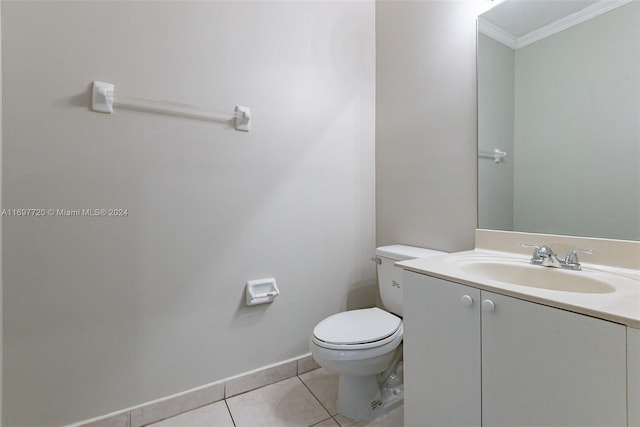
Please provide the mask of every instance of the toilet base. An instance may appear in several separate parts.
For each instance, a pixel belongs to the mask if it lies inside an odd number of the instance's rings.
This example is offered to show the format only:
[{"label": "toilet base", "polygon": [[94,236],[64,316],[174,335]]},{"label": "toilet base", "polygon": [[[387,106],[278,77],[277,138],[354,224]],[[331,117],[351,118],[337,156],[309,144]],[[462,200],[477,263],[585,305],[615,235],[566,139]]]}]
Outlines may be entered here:
[{"label": "toilet base", "polygon": [[387,379],[380,384],[378,375],[364,376],[355,376],[339,375],[339,382],[337,408],[339,414],[354,420],[371,420],[381,416],[400,406],[403,402],[404,389],[402,381],[393,378]]}]

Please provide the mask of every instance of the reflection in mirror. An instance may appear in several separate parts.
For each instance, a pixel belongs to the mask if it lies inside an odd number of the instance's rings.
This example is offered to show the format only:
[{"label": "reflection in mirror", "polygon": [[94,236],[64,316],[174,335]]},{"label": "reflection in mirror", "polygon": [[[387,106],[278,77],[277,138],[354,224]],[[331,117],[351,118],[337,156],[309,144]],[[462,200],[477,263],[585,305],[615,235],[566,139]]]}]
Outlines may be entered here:
[{"label": "reflection in mirror", "polygon": [[[640,240],[640,24],[640,1],[548,1],[506,0],[478,18],[478,196],[479,228],[635,240]],[[501,163],[481,154],[493,152],[496,148],[508,154]]]}]

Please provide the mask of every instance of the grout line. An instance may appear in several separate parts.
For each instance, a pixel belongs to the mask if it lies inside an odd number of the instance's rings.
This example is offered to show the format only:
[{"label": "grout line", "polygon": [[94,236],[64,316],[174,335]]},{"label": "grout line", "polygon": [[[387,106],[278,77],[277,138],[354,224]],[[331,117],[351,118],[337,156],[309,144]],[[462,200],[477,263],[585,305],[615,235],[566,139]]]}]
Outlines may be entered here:
[{"label": "grout line", "polygon": [[[299,376],[295,375],[290,377],[289,377],[267,384],[239,393],[235,394],[232,396],[226,397],[221,400],[223,400],[232,399],[238,396],[239,396],[260,390],[262,389],[279,383]],[[1,3],[2,0],[0,0]]]},{"label": "grout line", "polygon": [[302,379],[298,374],[298,378],[301,382],[309,391],[312,395],[320,404],[324,410],[328,413],[331,418],[333,418],[333,414],[331,414],[331,413],[320,400],[313,392],[309,387]]},{"label": "grout line", "polygon": [[[199,408],[214,403],[257,390],[282,381],[298,376],[300,362],[305,359],[311,356],[310,353],[301,356],[295,357],[220,380],[177,393],[113,412],[113,413],[101,415],[94,418],[82,420],[70,424],[66,424],[65,427],[86,427],[110,420],[114,417],[127,413],[126,427],[134,427],[132,416],[133,411],[138,411],[159,404],[164,404],[170,402],[174,399],[186,398],[196,393],[222,385],[222,398],[212,401],[208,401],[200,404],[196,407],[190,407],[186,409],[182,409],[184,405],[179,405],[181,409],[170,411],[160,419],[154,419],[141,426],[150,425]],[[295,363],[295,372],[294,374],[267,384],[261,384],[255,388],[243,391],[232,396],[227,396],[228,390],[228,383],[239,378],[259,374],[274,368],[276,369],[290,363]],[[311,372],[313,369],[305,372]]]},{"label": "grout line", "polygon": [[234,426],[235,427],[237,427],[235,420],[228,404],[227,399],[223,399],[224,402],[226,406],[231,419]]},{"label": "grout line", "polygon": [[[328,417],[310,426],[312,427],[329,420],[333,420],[338,426],[342,426],[339,421],[335,419],[335,416],[331,414],[325,406],[309,387],[302,379],[299,375],[295,375],[295,376],[311,394],[326,412]],[[231,409],[228,403],[228,399],[226,398],[220,400],[224,402],[234,427],[238,427],[234,417]],[[286,379],[251,390],[232,397],[232,398],[237,396],[262,389],[270,386],[279,382],[288,380],[294,377],[291,377]],[[171,416],[170,418],[199,409],[202,407],[198,407]],[[216,403],[221,401],[217,401],[203,405],[205,406]],[[165,420],[158,420],[150,424],[152,424]],[[129,423],[131,415],[129,412]]]},{"label": "grout line", "polygon": [[325,422],[331,419],[332,421],[333,419],[333,417],[331,416],[318,422],[313,424],[314,425],[312,425],[308,427],[313,427]]}]

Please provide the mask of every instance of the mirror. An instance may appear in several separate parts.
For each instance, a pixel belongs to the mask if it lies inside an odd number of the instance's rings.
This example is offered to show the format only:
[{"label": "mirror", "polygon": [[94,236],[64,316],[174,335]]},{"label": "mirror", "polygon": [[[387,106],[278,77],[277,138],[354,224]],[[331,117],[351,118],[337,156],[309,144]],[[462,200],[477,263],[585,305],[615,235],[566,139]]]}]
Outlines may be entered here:
[{"label": "mirror", "polygon": [[640,240],[640,24],[640,1],[584,1],[506,0],[478,17],[478,228],[631,240]]}]

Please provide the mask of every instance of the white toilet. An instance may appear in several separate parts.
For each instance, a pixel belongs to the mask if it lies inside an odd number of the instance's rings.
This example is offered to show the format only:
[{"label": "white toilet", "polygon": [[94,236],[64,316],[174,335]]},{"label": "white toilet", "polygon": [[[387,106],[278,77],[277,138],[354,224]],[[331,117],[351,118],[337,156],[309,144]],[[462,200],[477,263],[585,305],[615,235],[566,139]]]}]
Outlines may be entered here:
[{"label": "white toilet", "polygon": [[445,253],[433,250],[401,245],[391,245],[378,248],[373,259],[378,265],[378,284],[383,305],[387,311],[377,308],[364,309],[342,312],[328,317],[317,324],[313,331],[310,343],[310,350],[314,358],[319,365],[339,374],[339,385],[337,406],[338,412],[342,415],[355,420],[368,420],[376,418],[401,405],[403,398],[402,354],[403,325],[401,317],[403,313],[402,290],[401,280],[402,270],[394,265],[396,261],[440,255]]}]

